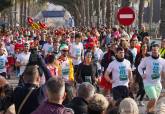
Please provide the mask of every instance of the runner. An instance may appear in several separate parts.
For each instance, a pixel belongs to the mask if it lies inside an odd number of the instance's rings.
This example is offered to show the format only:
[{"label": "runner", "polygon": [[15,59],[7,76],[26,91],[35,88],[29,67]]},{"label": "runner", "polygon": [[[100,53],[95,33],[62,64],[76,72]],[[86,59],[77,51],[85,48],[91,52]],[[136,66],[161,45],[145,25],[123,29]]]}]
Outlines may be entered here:
[{"label": "runner", "polygon": [[[154,108],[159,97],[162,89],[161,81],[161,77],[164,77],[165,75],[165,60],[161,58],[160,59],[159,50],[159,46],[158,44],[154,44],[152,47],[152,55],[143,59],[138,67],[138,70],[143,79],[144,87],[146,93],[149,98],[149,101],[147,105],[147,112],[150,113],[154,113],[155,109]],[[145,71],[143,70],[144,68],[145,70]]]},{"label": "runner", "polygon": [[67,45],[66,44],[62,44],[60,47],[61,55],[59,58],[60,65],[60,69],[58,69],[62,72],[60,73],[61,75],[64,79],[66,83],[73,84],[74,78],[74,71],[73,66],[72,59],[68,57],[69,51],[69,49]]},{"label": "runner", "polygon": [[27,64],[28,64],[30,55],[29,49],[30,47],[28,43],[25,43],[24,46],[24,51],[17,56],[16,65],[18,67],[20,67],[19,77],[22,76],[23,73],[25,69]]},{"label": "runner", "polygon": [[[120,47],[118,47],[116,51],[117,51],[116,54],[116,60],[112,61],[109,65],[106,71],[104,77],[105,75],[106,80],[111,83],[112,83],[112,89],[113,99],[118,103],[123,99],[129,96],[128,85],[128,83],[132,83],[132,74],[131,65],[129,61],[125,59],[124,58],[124,49]],[[110,79],[109,74],[112,73],[112,79]]]},{"label": "runner", "polygon": [[76,72],[79,64],[81,63],[84,57],[83,58],[84,53],[83,44],[81,42],[81,37],[82,37],[80,33],[77,33],[75,36],[75,42],[73,43],[72,44],[69,51],[70,52],[70,56],[73,58],[74,72]]}]

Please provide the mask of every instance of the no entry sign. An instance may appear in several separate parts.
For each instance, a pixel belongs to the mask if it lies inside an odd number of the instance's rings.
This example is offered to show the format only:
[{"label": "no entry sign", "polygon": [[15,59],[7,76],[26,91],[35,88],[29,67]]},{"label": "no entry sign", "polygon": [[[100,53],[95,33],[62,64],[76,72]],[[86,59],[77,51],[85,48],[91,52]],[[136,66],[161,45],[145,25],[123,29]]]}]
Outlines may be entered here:
[{"label": "no entry sign", "polygon": [[120,24],[125,25],[123,26],[128,26],[132,24],[134,22],[135,18],[135,13],[133,9],[129,7],[124,7],[120,9],[119,10],[117,14],[117,18]]}]

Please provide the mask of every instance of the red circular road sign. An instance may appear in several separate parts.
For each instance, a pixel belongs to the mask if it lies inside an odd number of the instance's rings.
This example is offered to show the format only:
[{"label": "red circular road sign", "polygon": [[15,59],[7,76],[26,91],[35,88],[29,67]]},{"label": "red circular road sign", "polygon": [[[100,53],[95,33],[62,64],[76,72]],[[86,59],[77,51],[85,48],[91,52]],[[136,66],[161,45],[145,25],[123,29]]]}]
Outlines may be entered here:
[{"label": "red circular road sign", "polygon": [[128,26],[132,24],[134,22],[135,18],[135,13],[133,9],[129,7],[124,7],[120,9],[119,10],[117,14],[117,18],[120,24],[125,25],[123,26]]}]

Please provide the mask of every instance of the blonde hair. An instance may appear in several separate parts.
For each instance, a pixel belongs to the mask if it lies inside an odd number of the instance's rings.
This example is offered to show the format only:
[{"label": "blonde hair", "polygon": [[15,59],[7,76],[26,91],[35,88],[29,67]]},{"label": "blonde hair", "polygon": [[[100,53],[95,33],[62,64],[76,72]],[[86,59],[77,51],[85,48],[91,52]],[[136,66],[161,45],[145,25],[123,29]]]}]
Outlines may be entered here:
[{"label": "blonde hair", "polygon": [[88,109],[92,112],[102,112],[107,110],[109,103],[107,99],[101,94],[96,94],[89,100]]},{"label": "blonde hair", "polygon": [[122,100],[119,106],[119,110],[120,114],[139,114],[139,110],[136,102],[131,98],[124,98],[126,99]]}]

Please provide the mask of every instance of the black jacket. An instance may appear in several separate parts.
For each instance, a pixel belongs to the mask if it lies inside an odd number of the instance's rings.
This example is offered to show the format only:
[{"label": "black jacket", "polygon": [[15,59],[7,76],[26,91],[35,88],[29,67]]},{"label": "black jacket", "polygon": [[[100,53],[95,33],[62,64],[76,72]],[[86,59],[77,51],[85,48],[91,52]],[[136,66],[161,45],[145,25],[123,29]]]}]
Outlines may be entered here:
[{"label": "black jacket", "polygon": [[[85,82],[89,82],[93,84],[95,83],[95,77],[98,77],[97,66],[95,63],[93,63],[90,65],[85,65],[83,62],[79,64],[76,74],[76,81],[79,83]],[[86,76],[89,76],[89,78],[92,78],[87,81],[86,78]]]},{"label": "black jacket", "polygon": [[42,57],[43,56],[41,56],[37,53],[35,49],[32,49],[31,52],[31,56],[30,54],[28,65],[38,65],[39,67],[39,72],[42,77],[42,74],[43,72],[47,81],[51,76],[50,72],[47,68],[44,60]]},{"label": "black jacket", "polygon": [[16,89],[14,91],[13,97],[13,101],[15,105],[16,113],[17,113],[20,106],[23,100],[30,90],[31,89],[33,88],[34,89],[30,96],[29,97],[26,102],[23,106],[21,112],[20,110],[20,114],[29,114],[35,110],[41,103],[45,98],[44,91],[44,86],[40,87],[39,88],[32,84],[24,84],[24,85],[16,87]]},{"label": "black jacket", "polygon": [[86,100],[85,100],[81,97],[76,97],[67,105],[65,106],[74,110],[73,111],[76,113],[74,114],[87,114],[88,112],[88,104]]},{"label": "black jacket", "polygon": [[111,51],[106,53],[105,53],[101,61],[101,66],[104,67],[104,71],[103,74],[104,74],[110,62],[113,62],[111,61],[115,60],[115,54]]},{"label": "black jacket", "polygon": [[5,96],[4,97],[0,97],[0,111],[6,111],[10,105],[11,105],[13,101],[12,102],[13,88],[11,86],[7,85],[6,85],[4,89],[5,89]]}]

